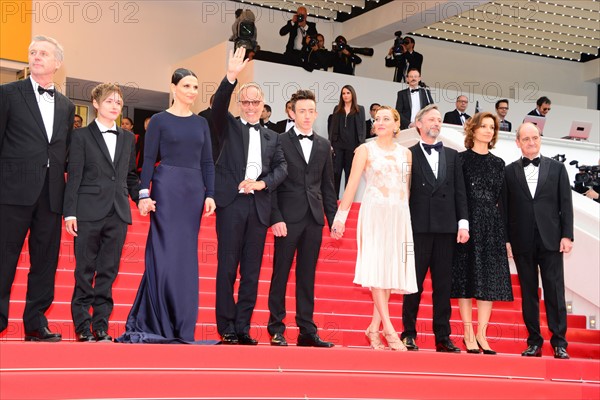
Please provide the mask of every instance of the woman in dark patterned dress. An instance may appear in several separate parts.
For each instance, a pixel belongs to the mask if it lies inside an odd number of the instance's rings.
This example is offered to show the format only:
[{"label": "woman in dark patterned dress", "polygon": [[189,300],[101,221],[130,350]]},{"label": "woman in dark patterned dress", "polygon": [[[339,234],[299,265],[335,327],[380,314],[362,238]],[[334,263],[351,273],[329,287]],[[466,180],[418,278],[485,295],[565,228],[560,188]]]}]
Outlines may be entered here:
[{"label": "woman in dark patterned dress", "polygon": [[[452,274],[452,298],[458,298],[459,309],[464,326],[464,343],[469,353],[479,353],[480,349],[486,354],[495,354],[488,344],[486,334],[492,310],[493,301],[512,301],[513,297],[509,266],[506,252],[504,231],[498,206],[504,180],[504,161],[488,151],[494,147],[498,137],[499,123],[496,116],[488,112],[482,112],[474,115],[465,125],[465,146],[467,150],[461,154],[463,162],[463,171],[467,193],[469,213],[470,239],[466,244],[458,244],[455,253]],[[476,335],[472,323],[472,298],[477,299],[478,325]]]}]

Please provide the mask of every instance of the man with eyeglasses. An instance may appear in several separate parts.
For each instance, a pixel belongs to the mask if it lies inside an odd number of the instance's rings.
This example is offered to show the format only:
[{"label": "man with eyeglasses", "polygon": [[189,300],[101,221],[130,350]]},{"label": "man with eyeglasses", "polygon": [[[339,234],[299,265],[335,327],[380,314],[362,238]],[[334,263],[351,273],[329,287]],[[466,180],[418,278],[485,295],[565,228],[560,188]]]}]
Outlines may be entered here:
[{"label": "man with eyeglasses", "polygon": [[528,115],[542,117],[546,117],[546,116],[551,109],[551,101],[548,97],[544,96],[541,96],[536,102],[536,108],[530,112],[529,111]]},{"label": "man with eyeglasses", "polygon": [[465,95],[461,95],[457,97],[456,104],[456,109],[450,112],[447,112],[444,116],[443,123],[446,123],[456,125],[460,125],[464,126],[465,123],[471,116],[465,113],[469,102],[468,99]]},{"label": "man with eyeglasses", "polygon": [[[262,89],[254,82],[243,84],[237,95],[240,116],[238,120],[228,112],[230,100],[237,81],[237,77],[250,60],[243,60],[247,49],[240,47],[233,54],[230,50],[227,73],[215,94],[212,113],[214,125],[223,145],[215,167],[216,230],[218,241],[218,263],[216,281],[216,324],[223,344],[257,345],[258,341],[250,336],[250,322],[257,298],[258,284],[266,234],[270,221],[272,191],[287,177],[287,166],[278,135],[270,129],[260,126],[259,120],[264,106]],[[234,298],[234,286],[239,266],[240,279],[237,302]]]},{"label": "man with eyeglasses", "polygon": [[509,99],[501,99],[496,102],[495,105],[496,112],[499,118],[499,130],[501,131],[512,132],[512,123],[505,119],[509,109]]}]

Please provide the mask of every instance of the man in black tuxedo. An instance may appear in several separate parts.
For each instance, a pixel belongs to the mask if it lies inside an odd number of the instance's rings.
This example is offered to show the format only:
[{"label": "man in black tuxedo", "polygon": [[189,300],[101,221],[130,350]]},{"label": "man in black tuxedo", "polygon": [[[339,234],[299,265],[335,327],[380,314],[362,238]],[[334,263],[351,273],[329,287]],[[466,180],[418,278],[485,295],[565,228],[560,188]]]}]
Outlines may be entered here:
[{"label": "man in black tuxedo", "polygon": [[551,110],[551,101],[548,97],[544,96],[541,96],[536,102],[536,108],[527,114],[531,116],[546,117],[547,113]]},{"label": "man in black tuxedo", "polygon": [[50,332],[45,314],[52,303],[54,296],[55,273],[57,268],[61,231],[65,167],[75,111],[74,105],[53,87],[53,78],[63,59],[63,49],[55,39],[36,35],[29,47],[29,57],[30,78],[0,86],[0,333],[7,328],[10,293],[23,243],[29,230],[29,250],[31,267],[29,271],[25,310],[23,316],[26,341],[61,341],[61,334]]},{"label": "man in black tuxedo", "polygon": [[467,97],[463,95],[459,95],[456,100],[456,109],[452,111],[448,112],[444,115],[443,123],[446,123],[456,125],[460,125],[464,126],[465,123],[471,116],[465,113],[469,102]]},{"label": "man in black tuxedo", "polygon": [[380,107],[381,105],[377,103],[373,103],[370,107],[370,118],[366,120],[365,125],[366,123],[366,139],[368,139],[376,136],[372,131],[375,116],[377,111]]},{"label": "man in black tuxedo", "polygon": [[416,68],[411,68],[408,73],[406,78],[409,85],[409,88],[399,91],[397,95],[396,109],[401,117],[401,129],[406,129],[414,126],[415,117],[420,110],[426,106],[433,103],[431,93],[428,88],[420,87],[421,74]]},{"label": "man in black tuxedo", "polygon": [[274,128],[273,130],[278,133],[282,133],[286,132],[290,129],[295,126],[295,122],[294,119],[291,114],[292,109],[292,105],[290,100],[289,99],[286,103],[286,114],[288,118],[281,120],[276,123]]},{"label": "man in black tuxedo", "polygon": [[413,38],[406,36],[403,41],[404,51],[399,56],[395,56],[395,49],[391,47],[385,59],[386,67],[395,67],[394,78],[394,82],[403,82],[411,69],[415,69],[421,73],[423,58],[422,54],[414,51],[415,42]]},{"label": "man in black tuxedo", "polygon": [[306,7],[299,6],[296,13],[279,31],[280,36],[290,35],[286,46],[285,55],[291,64],[301,64],[301,53],[303,49],[307,44],[307,37],[315,38],[318,33],[314,22],[307,22],[308,14]]},{"label": "man in black tuxedo", "polygon": [[571,252],[574,233],[572,197],[569,178],[564,164],[540,155],[541,137],[538,128],[530,123],[525,123],[517,130],[516,143],[522,153],[522,158],[508,165],[505,170],[505,187],[503,202],[507,239],[507,255],[513,257],[517,268],[522,294],[522,306],[523,318],[528,331],[527,348],[521,355],[541,357],[543,338],[540,331],[538,285],[538,269],[541,276],[549,330],[552,332],[551,342],[555,358],[565,359],[569,358],[566,348],[568,344],[566,339],[567,317],[565,298],[563,254]]},{"label": "man in black tuxedo", "polygon": [[[135,202],[139,196],[139,187],[135,158],[135,139],[134,134],[117,127],[115,121],[121,112],[123,104],[121,89],[117,85],[106,83],[96,86],[92,91],[92,103],[97,112],[97,119],[85,128],[73,132],[69,155],[68,178],[65,191],[64,210],[66,231],[74,237],[74,251],[76,260],[75,275],[75,284],[71,306],[77,341],[85,342],[96,341],[113,341],[108,332],[108,320],[113,309],[112,286],[117,276],[128,224],[132,223],[128,193]],[[93,307],[93,317],[88,311]]]},{"label": "man in black tuxedo", "polygon": [[509,99],[500,99],[495,104],[496,114],[498,115],[499,121],[499,131],[512,132],[512,126],[511,122],[505,119],[509,109]]},{"label": "man in black tuxedo", "polygon": [[198,115],[204,117],[208,121],[210,132],[211,137],[212,153],[215,164],[220,153],[221,145],[219,141],[219,136],[216,132],[212,118],[212,107],[214,100],[214,93],[209,100],[209,107],[199,113]]},{"label": "man in black tuxedo", "polygon": [[451,315],[450,293],[451,287],[451,273],[453,254],[456,243],[465,243],[469,240],[467,200],[462,167],[459,155],[455,150],[447,148],[437,141],[442,123],[441,115],[436,105],[432,104],[419,111],[416,118],[416,127],[421,138],[420,142],[410,148],[412,155],[410,207],[413,235],[418,292],[414,294],[404,295],[402,320],[405,327],[401,337],[408,350],[418,350],[415,340],[417,334],[416,325],[418,310],[423,289],[423,283],[428,269],[430,269],[433,288],[432,298],[433,304],[433,328],[437,352],[461,352],[449,338],[451,332],[449,320]]},{"label": "man in black tuxedo", "polygon": [[[216,91],[213,106],[213,122],[223,144],[220,156],[215,166],[216,229],[218,240],[218,265],[216,281],[216,316],[217,328],[224,344],[237,344],[254,345],[258,342],[249,335],[250,323],[257,296],[259,276],[267,230],[270,225],[271,203],[271,194],[287,175],[286,163],[278,136],[275,132],[260,126],[259,121],[263,105],[263,95],[259,85],[252,83],[242,85],[237,97],[240,108],[240,120],[236,119],[228,111],[230,99],[237,82],[237,77],[249,61],[244,59],[246,49],[239,47],[234,54],[230,52],[227,74]],[[240,280],[237,303],[235,303],[233,290],[239,265]]]},{"label": "man in black tuxedo", "polygon": [[286,288],[295,253],[296,255],[296,323],[300,331],[297,342],[299,346],[333,347],[333,343],[324,341],[317,335],[317,327],[313,320],[314,304],[314,288],[316,268],[320,250],[325,213],[330,229],[337,210],[337,199],[333,182],[333,169],[330,142],[313,131],[313,124],[317,117],[315,96],[310,90],[299,90],[292,98],[292,115],[296,122],[296,126],[279,136],[287,164],[288,176],[277,189],[272,199],[271,227],[275,238],[275,249],[269,299],[270,317],[268,327],[272,345],[287,346],[284,336],[285,326],[283,321],[286,315],[285,302]]},{"label": "man in black tuxedo", "polygon": [[270,106],[266,104],[265,104],[262,112],[261,115],[260,121],[261,125],[265,127],[274,131],[276,131],[276,123],[270,121],[271,113],[272,115],[272,110]]}]

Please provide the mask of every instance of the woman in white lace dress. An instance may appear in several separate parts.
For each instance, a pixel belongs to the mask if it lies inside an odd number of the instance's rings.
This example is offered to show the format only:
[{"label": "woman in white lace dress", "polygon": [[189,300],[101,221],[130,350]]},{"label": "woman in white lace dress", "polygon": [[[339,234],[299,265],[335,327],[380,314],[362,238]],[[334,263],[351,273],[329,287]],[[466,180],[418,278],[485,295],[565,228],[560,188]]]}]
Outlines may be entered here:
[{"label": "woman in white lace dress", "polygon": [[393,350],[407,350],[399,338],[391,321],[389,310],[389,300],[391,293],[410,294],[418,291],[416,280],[414,258],[412,247],[412,232],[410,214],[408,203],[410,190],[410,167],[412,160],[410,151],[393,140],[400,127],[400,116],[396,110],[388,106],[382,106],[375,116],[374,129],[377,136],[375,140],[358,147],[355,154],[350,177],[336,216],[332,231],[333,237],[341,237],[345,228],[345,222],[363,173],[366,179],[366,187],[359,213],[357,229],[357,242],[358,250],[354,283],[371,289],[374,305],[372,321],[365,333],[373,349],[384,349],[380,336],[380,325],[389,347]]}]

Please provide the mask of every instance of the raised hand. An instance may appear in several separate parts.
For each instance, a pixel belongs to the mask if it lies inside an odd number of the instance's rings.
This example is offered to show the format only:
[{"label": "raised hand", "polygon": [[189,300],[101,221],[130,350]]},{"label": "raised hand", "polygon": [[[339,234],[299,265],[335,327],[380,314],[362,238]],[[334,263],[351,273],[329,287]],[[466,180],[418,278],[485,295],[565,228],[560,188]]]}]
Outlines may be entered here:
[{"label": "raised hand", "polygon": [[234,82],[239,74],[245,67],[249,61],[249,59],[244,60],[246,50],[243,46],[234,51],[236,52],[230,51],[229,56],[227,74],[227,78],[230,82]]}]

